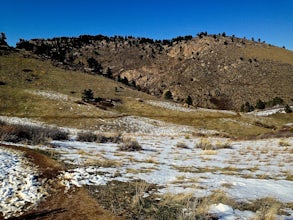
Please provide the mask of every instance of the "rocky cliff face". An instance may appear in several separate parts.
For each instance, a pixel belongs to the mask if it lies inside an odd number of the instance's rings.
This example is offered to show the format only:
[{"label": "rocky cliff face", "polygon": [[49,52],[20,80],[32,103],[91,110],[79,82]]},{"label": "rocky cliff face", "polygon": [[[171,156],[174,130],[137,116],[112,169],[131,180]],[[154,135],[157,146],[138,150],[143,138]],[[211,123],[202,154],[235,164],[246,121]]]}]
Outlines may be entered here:
[{"label": "rocky cliff face", "polygon": [[202,107],[239,110],[240,106],[247,101],[254,103],[259,99],[267,101],[277,96],[289,103],[293,97],[293,52],[258,42],[251,41],[234,37],[228,37],[220,35],[208,35],[203,33],[194,38],[190,36],[176,38],[172,40],[156,41],[146,38],[93,36],[84,35],[77,38],[71,38],[35,39],[27,41],[22,40],[17,44],[18,48],[27,50],[46,58],[51,59],[54,64],[66,68],[80,70],[96,74],[102,74],[106,76],[123,82],[156,96],[161,96],[167,90],[171,91],[175,101],[183,102],[189,95],[192,99],[193,105]]}]

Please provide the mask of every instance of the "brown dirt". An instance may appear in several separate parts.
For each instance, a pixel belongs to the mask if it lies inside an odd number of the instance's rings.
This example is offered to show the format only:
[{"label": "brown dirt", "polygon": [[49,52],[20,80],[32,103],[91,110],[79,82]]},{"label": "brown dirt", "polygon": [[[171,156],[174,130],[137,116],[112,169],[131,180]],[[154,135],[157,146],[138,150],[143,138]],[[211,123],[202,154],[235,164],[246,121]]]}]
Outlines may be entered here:
[{"label": "brown dirt", "polygon": [[111,220],[122,219],[117,217],[116,217],[108,211],[102,208],[95,199],[91,197],[87,190],[84,188],[75,188],[70,190],[66,193],[64,193],[64,187],[59,184],[56,178],[59,172],[65,169],[63,166],[56,161],[41,153],[34,150],[21,147],[17,147],[8,145],[0,144],[0,145],[11,149],[18,150],[24,152],[26,157],[32,162],[38,166],[42,178],[47,178],[51,188],[50,191],[50,196],[40,203],[35,210],[31,210],[19,217],[10,218],[10,220],[23,220],[28,219],[41,220],[62,220],[66,219],[77,220],[81,219],[84,220]]}]

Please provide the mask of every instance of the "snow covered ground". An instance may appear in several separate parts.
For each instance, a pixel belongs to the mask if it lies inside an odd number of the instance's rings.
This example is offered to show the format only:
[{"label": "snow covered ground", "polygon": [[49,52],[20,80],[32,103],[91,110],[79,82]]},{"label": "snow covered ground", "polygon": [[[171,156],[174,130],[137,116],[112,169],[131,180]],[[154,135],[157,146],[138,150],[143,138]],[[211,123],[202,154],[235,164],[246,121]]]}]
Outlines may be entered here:
[{"label": "snow covered ground", "polygon": [[[84,184],[98,184],[113,180],[127,181],[141,179],[147,182],[156,184],[164,187],[161,192],[176,192],[178,193],[194,191],[197,196],[205,196],[217,189],[222,188],[232,197],[239,200],[251,200],[270,196],[278,199],[283,202],[293,202],[293,181],[287,180],[292,176],[293,159],[292,154],[293,138],[281,140],[276,139],[252,141],[230,142],[228,139],[212,138],[205,140],[215,145],[220,145],[226,143],[231,145],[232,149],[204,150],[194,147],[202,140],[198,138],[188,138],[179,136],[175,137],[136,135],[136,139],[142,146],[144,150],[137,152],[125,152],[119,151],[117,144],[108,143],[104,144],[90,143],[85,143],[74,141],[68,142],[54,141],[54,149],[44,146],[42,149],[53,150],[61,155],[60,159],[66,163],[75,165],[80,167],[69,171],[70,174],[65,174],[75,180],[71,184],[79,185]],[[181,148],[177,147],[177,143],[184,143],[188,148]],[[280,146],[284,144],[287,146]]]},{"label": "snow covered ground", "polygon": [[[179,126],[145,118],[128,116],[116,119],[104,127],[105,132],[118,128],[127,128],[122,137],[137,140],[142,147],[143,151],[127,152],[119,150],[119,144],[113,143],[97,143],[79,142],[74,140],[68,141],[52,141],[51,146],[26,146],[32,148],[40,148],[59,155],[59,160],[75,167],[62,173],[58,178],[68,189],[73,186],[92,185],[103,185],[110,181],[116,180],[125,182],[135,180],[141,180],[158,185],[161,193],[192,193],[197,197],[205,197],[220,189],[228,195],[238,201],[249,201],[261,198],[272,197],[284,203],[293,203],[293,197],[293,138],[255,140],[249,141],[233,141],[229,139],[212,137],[208,138],[201,138],[192,136],[193,128],[186,126]],[[256,214],[246,211],[232,210],[224,204],[216,204],[211,208],[211,212],[216,213],[222,219],[250,219],[250,216]],[[217,147],[212,150],[206,150],[196,147],[203,143]],[[288,209],[288,214],[292,215],[286,219],[293,218],[293,211]],[[215,131],[202,131],[209,133]]]},{"label": "snow covered ground", "polygon": [[[52,141],[53,147],[44,146],[40,148],[60,154],[60,160],[77,167],[63,173],[60,177],[63,184],[69,188],[73,186],[105,184],[110,181],[115,180],[121,181],[144,180],[149,183],[157,184],[161,188],[159,193],[192,193],[197,197],[207,196],[217,190],[221,189],[229,196],[238,201],[251,201],[261,198],[272,197],[284,203],[293,203],[293,183],[292,179],[293,165],[293,138],[246,141],[233,141],[222,138],[211,138],[203,139],[196,137],[188,137],[180,135],[166,136],[162,135],[158,136],[144,134],[128,135],[137,140],[143,147],[143,151],[133,152],[124,152],[119,150],[119,144],[109,143],[100,144],[96,143],[87,143],[75,141]],[[220,148],[215,150],[203,150],[196,147],[201,142],[209,143]],[[225,219],[236,219],[238,215],[251,216],[249,212],[242,213],[238,210],[234,210],[233,218],[221,218]],[[232,146],[227,149],[220,149],[223,144]],[[184,143],[186,148],[179,148],[177,143]],[[291,211],[291,217],[287,219],[293,218]]]},{"label": "snow covered ground", "polygon": [[34,165],[25,160],[21,152],[9,149],[0,146],[0,213],[2,213],[5,219],[13,216],[17,216],[21,215],[24,211],[29,209],[33,207],[42,199],[47,195],[46,189],[42,185],[44,184],[38,181],[37,177],[38,175],[37,171]]}]

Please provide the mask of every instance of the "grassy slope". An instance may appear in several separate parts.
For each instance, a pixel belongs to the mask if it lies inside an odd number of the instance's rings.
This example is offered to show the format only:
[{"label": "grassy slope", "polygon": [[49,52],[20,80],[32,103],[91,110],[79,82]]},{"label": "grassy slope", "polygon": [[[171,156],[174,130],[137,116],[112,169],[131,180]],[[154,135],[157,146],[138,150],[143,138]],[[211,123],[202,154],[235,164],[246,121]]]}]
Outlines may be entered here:
[{"label": "grassy slope", "polygon": [[[272,130],[253,125],[245,126],[259,120],[263,123],[279,127],[285,123],[292,122],[292,118],[277,117],[257,119],[251,116],[233,116],[222,113],[198,112],[190,113],[186,113],[174,111],[152,106],[145,103],[137,101],[137,97],[144,100],[156,98],[128,88],[121,84],[103,77],[85,74],[81,72],[68,71],[54,67],[50,63],[31,58],[24,58],[21,54],[14,53],[7,56],[0,56],[0,80],[8,83],[0,88],[0,115],[4,115],[34,118],[47,122],[63,126],[94,129],[96,124],[102,123],[100,119],[118,117],[122,115],[132,115],[148,117],[174,123],[195,126],[193,127],[218,130],[222,132],[226,132],[234,136],[239,136],[261,134]],[[104,111],[90,105],[78,105],[73,100],[80,99],[82,91],[87,88],[92,88],[96,97],[122,98],[123,104],[118,106],[112,111]],[[56,92],[67,95],[73,99],[67,101],[48,99],[48,98],[32,94],[27,91],[40,91],[40,90]],[[115,87],[125,87],[118,92],[115,92]],[[30,69],[34,72],[24,72],[23,69]],[[31,78],[31,82],[26,80]]]},{"label": "grassy slope", "polygon": [[252,47],[245,47],[243,50],[245,54],[249,57],[256,57],[260,59],[269,60],[278,61],[282,63],[285,63],[293,65],[293,52],[289,50],[285,50],[282,48],[277,47],[273,46],[264,46],[260,47],[254,46],[250,46]]}]

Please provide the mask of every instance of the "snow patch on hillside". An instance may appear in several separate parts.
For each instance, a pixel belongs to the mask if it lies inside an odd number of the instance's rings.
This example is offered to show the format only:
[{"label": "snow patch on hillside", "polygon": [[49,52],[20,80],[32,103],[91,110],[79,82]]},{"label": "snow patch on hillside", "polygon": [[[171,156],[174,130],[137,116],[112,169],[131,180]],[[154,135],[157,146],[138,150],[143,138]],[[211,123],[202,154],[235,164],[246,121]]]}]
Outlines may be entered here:
[{"label": "snow patch on hillside", "polygon": [[155,106],[175,111],[184,112],[205,112],[222,113],[236,115],[237,115],[237,113],[232,111],[224,110],[209,109],[203,108],[195,108],[191,106],[190,107],[186,107],[181,104],[172,102],[157,101],[149,100],[145,103]]},{"label": "snow patch on hillside", "polygon": [[65,101],[74,100],[72,101],[78,100],[74,98],[64,94],[56,92],[50,91],[31,90],[24,90],[27,92],[34,95],[41,96],[45,98],[53,100]]}]

